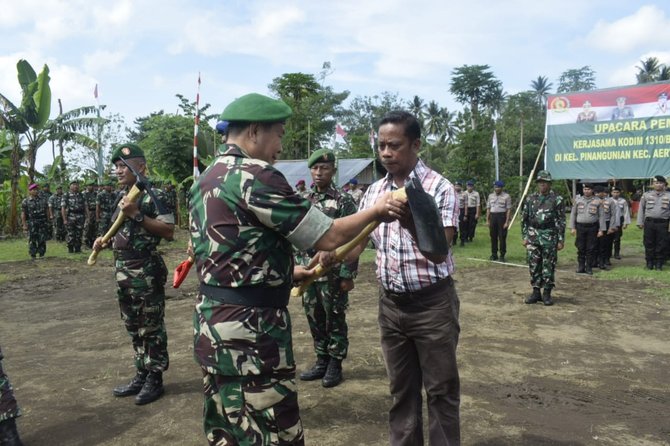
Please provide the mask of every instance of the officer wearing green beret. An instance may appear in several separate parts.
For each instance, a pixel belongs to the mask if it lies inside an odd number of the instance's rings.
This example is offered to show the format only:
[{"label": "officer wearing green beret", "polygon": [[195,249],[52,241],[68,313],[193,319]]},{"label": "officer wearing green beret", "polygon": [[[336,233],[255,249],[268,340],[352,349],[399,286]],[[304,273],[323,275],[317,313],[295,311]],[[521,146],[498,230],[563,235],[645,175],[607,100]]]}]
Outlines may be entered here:
[{"label": "officer wearing green beret", "polygon": [[[339,219],[333,220],[296,193],[280,172],[273,167],[281,152],[286,120],[293,112],[284,102],[255,93],[239,97],[225,108],[219,120],[228,122],[226,142],[220,146],[218,156],[196,181],[190,191],[191,242],[200,284],[194,315],[194,353],[204,375],[204,426],[209,444],[279,444],[304,445],[303,429],[299,414],[290,317],[287,307],[292,282],[310,275],[304,267],[293,267],[292,245],[301,250],[312,248],[330,251],[352,239],[369,223],[376,219],[392,219],[390,209],[399,204],[387,194],[369,210]],[[254,411],[249,410],[248,401],[253,401]]]},{"label": "officer wearing green beret", "polygon": [[[125,327],[132,340],[136,373],[129,383],[113,388],[113,394],[118,397],[136,395],[134,404],[141,405],[153,402],[164,393],[163,374],[168,368],[167,334],[164,321],[165,301],[165,284],[167,277],[167,269],[157,247],[162,239],[172,240],[174,235],[174,217],[172,213],[161,213],[162,206],[157,205],[148,193],[142,193],[136,201],[126,200],[125,195],[136,182],[136,176],[121,158],[139,174],[146,175],[147,167],[143,151],[136,144],[122,144],[113,151],[111,160],[114,165],[119,183],[124,186],[124,195],[111,219],[116,220],[117,213],[122,211],[126,218],[111,240],[114,253],[118,300]],[[153,195],[159,200],[165,200],[161,190],[152,188]],[[102,239],[95,239],[94,249],[103,249]]]},{"label": "officer wearing green beret", "polygon": [[[524,202],[521,219],[522,243],[526,248],[533,292],[529,297],[525,299],[525,303],[532,304],[542,300],[545,306],[553,305],[551,292],[555,285],[554,275],[557,258],[557,251],[563,250],[565,235],[565,214],[563,198],[551,190],[552,178],[548,171],[542,170],[536,175],[537,192],[528,196]],[[544,291],[540,293],[542,287]]]},{"label": "officer wearing green beret", "polygon": [[69,183],[69,191],[63,195],[61,203],[61,214],[66,227],[67,234],[66,241],[69,253],[77,253],[81,252],[82,236],[84,228],[84,224],[86,219],[86,203],[83,195],[79,190],[79,181],[73,178]]},{"label": "officer wearing green beret", "polygon": [[[327,388],[337,386],[342,380],[342,361],[346,358],[349,344],[346,311],[348,307],[348,292],[354,288],[354,280],[359,262],[355,260],[336,265],[325,275],[310,285],[302,296],[302,303],[313,340],[317,360],[312,368],[300,374],[300,379],[306,381],[322,379],[322,385]],[[317,208],[331,218],[339,218],[356,213],[357,207],[351,195],[338,189],[334,182],[337,170],[335,164],[336,158],[332,150],[322,149],[314,152],[308,160],[308,165],[314,185],[307,198]],[[315,250],[298,251],[296,258],[296,264],[309,265]]]}]

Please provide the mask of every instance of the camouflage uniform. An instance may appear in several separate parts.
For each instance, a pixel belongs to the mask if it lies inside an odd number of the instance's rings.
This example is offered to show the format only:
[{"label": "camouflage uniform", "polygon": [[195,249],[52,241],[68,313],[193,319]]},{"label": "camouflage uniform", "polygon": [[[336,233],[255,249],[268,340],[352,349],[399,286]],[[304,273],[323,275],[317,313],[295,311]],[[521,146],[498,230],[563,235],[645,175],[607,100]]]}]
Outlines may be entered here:
[{"label": "camouflage uniform", "polygon": [[220,147],[220,155],[192,186],[190,203],[191,237],[201,289],[196,302],[194,317],[194,354],[204,374],[204,426],[210,445],[239,444],[289,444],[304,445],[302,424],[299,416],[290,317],[287,306],[293,271],[292,244],[302,250],[310,248],[328,229],[333,222],[295,193],[282,174],[265,161],[250,158],[235,144],[225,144]]},{"label": "camouflage uniform", "polygon": [[2,364],[3,355],[0,347],[0,422],[20,416],[21,412],[14,397],[12,387],[8,378],[3,369]]},{"label": "camouflage uniform", "polygon": [[116,202],[117,198],[116,194],[110,191],[104,189],[97,193],[96,202],[96,214],[99,207],[99,218],[97,227],[98,231],[98,236],[103,236],[109,228],[111,224],[111,218],[114,212]]},{"label": "camouflage uniform", "polygon": [[[328,274],[320,278],[308,287],[302,298],[302,302],[314,342],[315,351],[318,357],[325,358],[333,358],[341,360],[346,359],[349,342],[347,335],[346,310],[348,306],[348,293],[340,291],[340,283],[342,279],[354,279],[357,271],[358,261],[348,263],[344,263],[331,269]],[[350,194],[336,190],[331,184],[325,191],[319,192],[315,186],[308,199],[319,209],[330,218],[339,218],[353,214],[357,212],[357,206]],[[296,255],[296,263],[308,266],[314,251],[310,250],[301,252]]]},{"label": "camouflage uniform", "polygon": [[[167,335],[164,322],[165,302],[165,293],[164,288],[167,277],[167,269],[162,257],[156,249],[162,237],[151,234],[137,222],[131,219],[126,219],[111,241],[114,252],[118,300],[125,327],[132,340],[135,366],[139,372],[162,372],[168,369],[169,363],[167,348]],[[156,205],[147,194],[143,194],[138,201],[139,211],[147,216],[169,224],[174,224],[174,218],[171,213],[159,215]],[[163,201],[164,197],[162,191],[154,189],[157,199]],[[117,210],[111,218],[116,218]]]},{"label": "camouflage uniform", "polygon": [[39,254],[40,257],[43,257],[46,251],[46,241],[48,237],[48,216],[47,203],[38,196],[25,198],[22,202],[21,206],[26,218],[26,222],[28,226],[29,248],[29,253],[32,258]]},{"label": "camouflage uniform", "polygon": [[554,286],[554,273],[557,260],[557,243],[564,243],[565,233],[565,211],[562,197],[549,190],[547,194],[543,195],[537,192],[530,195],[524,202],[521,221],[522,238],[528,242],[526,247],[532,288],[542,288],[551,290]]},{"label": "camouflage uniform", "polygon": [[177,205],[177,195],[176,190],[173,186],[169,185],[171,186],[165,188],[165,190],[166,204],[171,211],[172,212],[176,215]]},{"label": "camouflage uniform", "polygon": [[[47,212],[47,224],[44,229],[46,237],[46,240],[51,240],[53,237],[53,223]],[[48,209],[50,199],[53,194],[49,191],[42,189],[38,195],[45,203]]]},{"label": "camouflage uniform", "polygon": [[60,212],[63,193],[59,193],[53,194],[49,197],[48,205],[51,210],[53,217],[52,223],[56,241],[65,241],[66,235],[66,229],[63,220],[61,212]]},{"label": "camouflage uniform", "polygon": [[82,235],[86,218],[86,204],[83,195],[79,192],[73,192],[69,191],[65,193],[64,192],[60,207],[65,208],[66,218],[65,222],[67,231],[66,242],[70,252],[81,252]]},{"label": "camouflage uniform", "polygon": [[86,218],[84,228],[84,244],[91,249],[96,238],[97,232],[96,204],[97,200],[97,193],[94,189],[93,191],[84,191],[82,194],[84,198],[88,212],[86,214]]}]

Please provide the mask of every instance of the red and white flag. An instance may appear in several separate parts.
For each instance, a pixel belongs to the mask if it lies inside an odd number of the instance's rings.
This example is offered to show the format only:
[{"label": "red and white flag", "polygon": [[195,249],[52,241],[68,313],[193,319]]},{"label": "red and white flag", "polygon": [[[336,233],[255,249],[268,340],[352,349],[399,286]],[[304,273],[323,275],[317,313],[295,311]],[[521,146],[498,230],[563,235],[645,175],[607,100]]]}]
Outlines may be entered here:
[{"label": "red and white flag", "polygon": [[369,139],[371,150],[372,148],[373,154],[375,151],[375,138],[376,136],[374,131],[371,127],[370,132]]},{"label": "red and white flag", "polygon": [[346,142],[344,138],[347,136],[347,133],[339,123],[336,124],[335,134],[336,132],[335,142],[345,144]]}]

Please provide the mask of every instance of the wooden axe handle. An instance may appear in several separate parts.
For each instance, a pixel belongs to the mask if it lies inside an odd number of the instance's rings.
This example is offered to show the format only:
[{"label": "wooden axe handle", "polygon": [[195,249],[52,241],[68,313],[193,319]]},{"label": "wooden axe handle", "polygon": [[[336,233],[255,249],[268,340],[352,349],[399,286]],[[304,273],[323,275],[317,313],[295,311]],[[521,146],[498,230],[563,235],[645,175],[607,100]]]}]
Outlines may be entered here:
[{"label": "wooden axe handle", "polygon": [[[373,221],[367,225],[359,235],[349,242],[339,247],[335,251],[335,255],[336,263],[343,261],[353,248],[357,246],[367,238],[371,232],[373,232],[381,222],[377,221]],[[292,298],[302,295],[309,286],[317,279],[323,276],[332,267],[324,267],[320,264],[318,264],[314,269],[314,274],[301,282],[299,286],[292,288],[291,293]],[[393,192],[393,198],[397,200],[406,200],[407,196],[403,187]]]},{"label": "wooden axe handle", "polygon": [[[117,216],[115,221],[102,238],[101,243],[106,244],[114,236],[124,222],[126,218],[125,214],[123,212],[119,212]],[[141,190],[134,184],[128,193],[125,198],[131,202],[135,202],[141,194]],[[99,251],[94,249],[91,253],[87,262],[89,266],[95,265]]]}]

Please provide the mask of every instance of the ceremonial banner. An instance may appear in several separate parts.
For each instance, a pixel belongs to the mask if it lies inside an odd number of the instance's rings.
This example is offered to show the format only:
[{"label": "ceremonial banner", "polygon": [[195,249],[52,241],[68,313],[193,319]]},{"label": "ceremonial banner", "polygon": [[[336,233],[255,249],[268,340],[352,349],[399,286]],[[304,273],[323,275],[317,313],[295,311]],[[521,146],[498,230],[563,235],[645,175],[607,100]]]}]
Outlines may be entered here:
[{"label": "ceremonial banner", "polygon": [[649,178],[655,175],[670,176],[670,104],[667,99],[670,92],[670,81],[625,87],[552,95],[548,96],[546,125],[547,145],[545,165],[555,179]]}]

